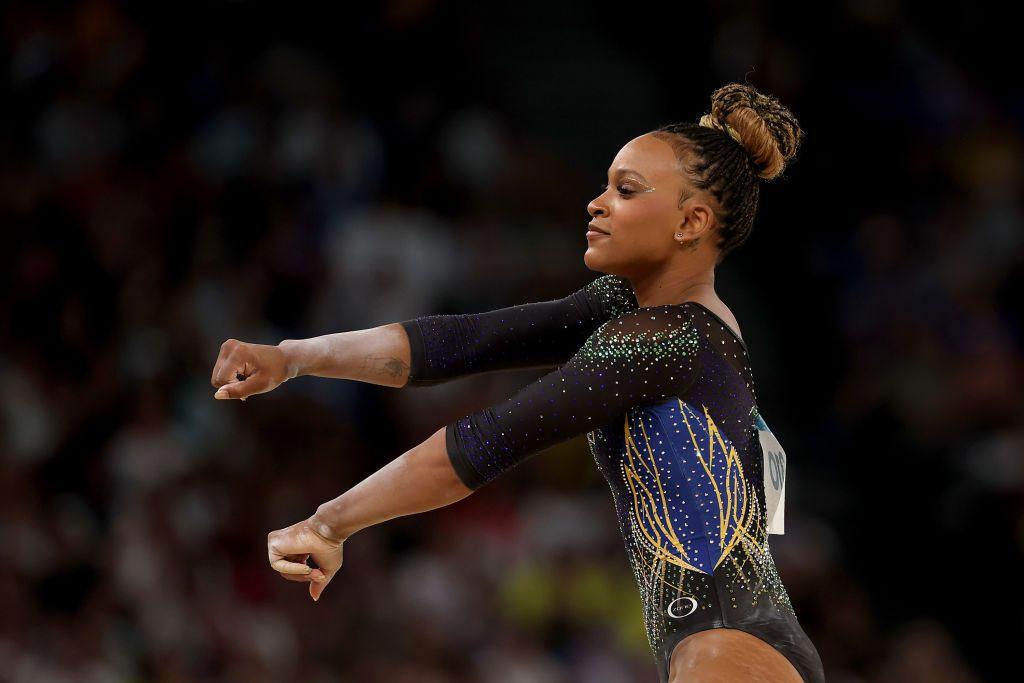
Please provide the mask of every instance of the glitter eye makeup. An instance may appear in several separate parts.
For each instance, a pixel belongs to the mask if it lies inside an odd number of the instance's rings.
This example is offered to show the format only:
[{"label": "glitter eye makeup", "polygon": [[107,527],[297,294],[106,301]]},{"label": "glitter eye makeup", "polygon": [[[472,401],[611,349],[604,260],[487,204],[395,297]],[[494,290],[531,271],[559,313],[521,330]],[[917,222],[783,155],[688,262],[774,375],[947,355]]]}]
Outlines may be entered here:
[{"label": "glitter eye makeup", "polygon": [[[621,196],[627,197],[634,194],[653,192],[655,188],[646,185],[635,179],[629,179],[631,180],[621,182],[615,187]],[[602,192],[608,190],[608,183],[604,183],[600,185]],[[637,185],[640,189],[633,189],[629,187],[624,187],[627,183]]]}]

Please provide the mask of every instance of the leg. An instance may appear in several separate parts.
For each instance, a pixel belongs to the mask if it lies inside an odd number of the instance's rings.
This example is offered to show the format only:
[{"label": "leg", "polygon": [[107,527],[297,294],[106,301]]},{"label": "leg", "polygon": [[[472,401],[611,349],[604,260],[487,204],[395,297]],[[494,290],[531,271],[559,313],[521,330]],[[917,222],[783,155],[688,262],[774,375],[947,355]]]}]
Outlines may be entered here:
[{"label": "leg", "polygon": [[803,679],[793,665],[783,654],[767,643],[754,635],[741,630],[728,628],[716,628],[690,634],[674,647],[670,662],[669,683],[803,683]]}]

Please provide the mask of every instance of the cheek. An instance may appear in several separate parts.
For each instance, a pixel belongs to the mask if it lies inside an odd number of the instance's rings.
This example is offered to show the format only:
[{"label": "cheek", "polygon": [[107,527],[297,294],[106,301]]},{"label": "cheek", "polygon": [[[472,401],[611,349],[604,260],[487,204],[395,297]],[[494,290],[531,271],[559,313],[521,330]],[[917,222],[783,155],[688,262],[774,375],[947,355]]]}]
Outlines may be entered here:
[{"label": "cheek", "polygon": [[650,252],[654,250],[665,248],[666,236],[671,229],[669,212],[665,211],[663,207],[653,203],[641,204],[635,201],[632,205],[621,207],[618,213],[619,220],[615,221],[617,232],[621,232],[638,251]]}]

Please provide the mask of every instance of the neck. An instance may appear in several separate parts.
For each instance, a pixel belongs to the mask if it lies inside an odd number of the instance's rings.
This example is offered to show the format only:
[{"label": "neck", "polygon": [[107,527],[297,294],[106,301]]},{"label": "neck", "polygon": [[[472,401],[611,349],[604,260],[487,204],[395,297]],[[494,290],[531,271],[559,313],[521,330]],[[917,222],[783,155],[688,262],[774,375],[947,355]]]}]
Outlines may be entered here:
[{"label": "neck", "polygon": [[657,271],[630,279],[633,286],[639,308],[681,303],[708,294],[714,295],[714,268],[696,264],[689,269],[676,267],[670,270]]}]

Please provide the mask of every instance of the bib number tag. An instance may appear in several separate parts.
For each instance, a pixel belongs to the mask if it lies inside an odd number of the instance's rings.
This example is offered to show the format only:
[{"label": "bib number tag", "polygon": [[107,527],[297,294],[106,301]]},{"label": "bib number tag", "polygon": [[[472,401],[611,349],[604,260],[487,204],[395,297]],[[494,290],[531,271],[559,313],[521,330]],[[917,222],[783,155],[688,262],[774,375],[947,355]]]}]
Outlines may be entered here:
[{"label": "bib number tag", "polygon": [[784,534],[784,515],[786,467],[786,455],[780,443],[770,430],[762,417],[758,413],[755,424],[758,430],[763,456],[763,473],[766,509],[766,517],[769,534]]}]

